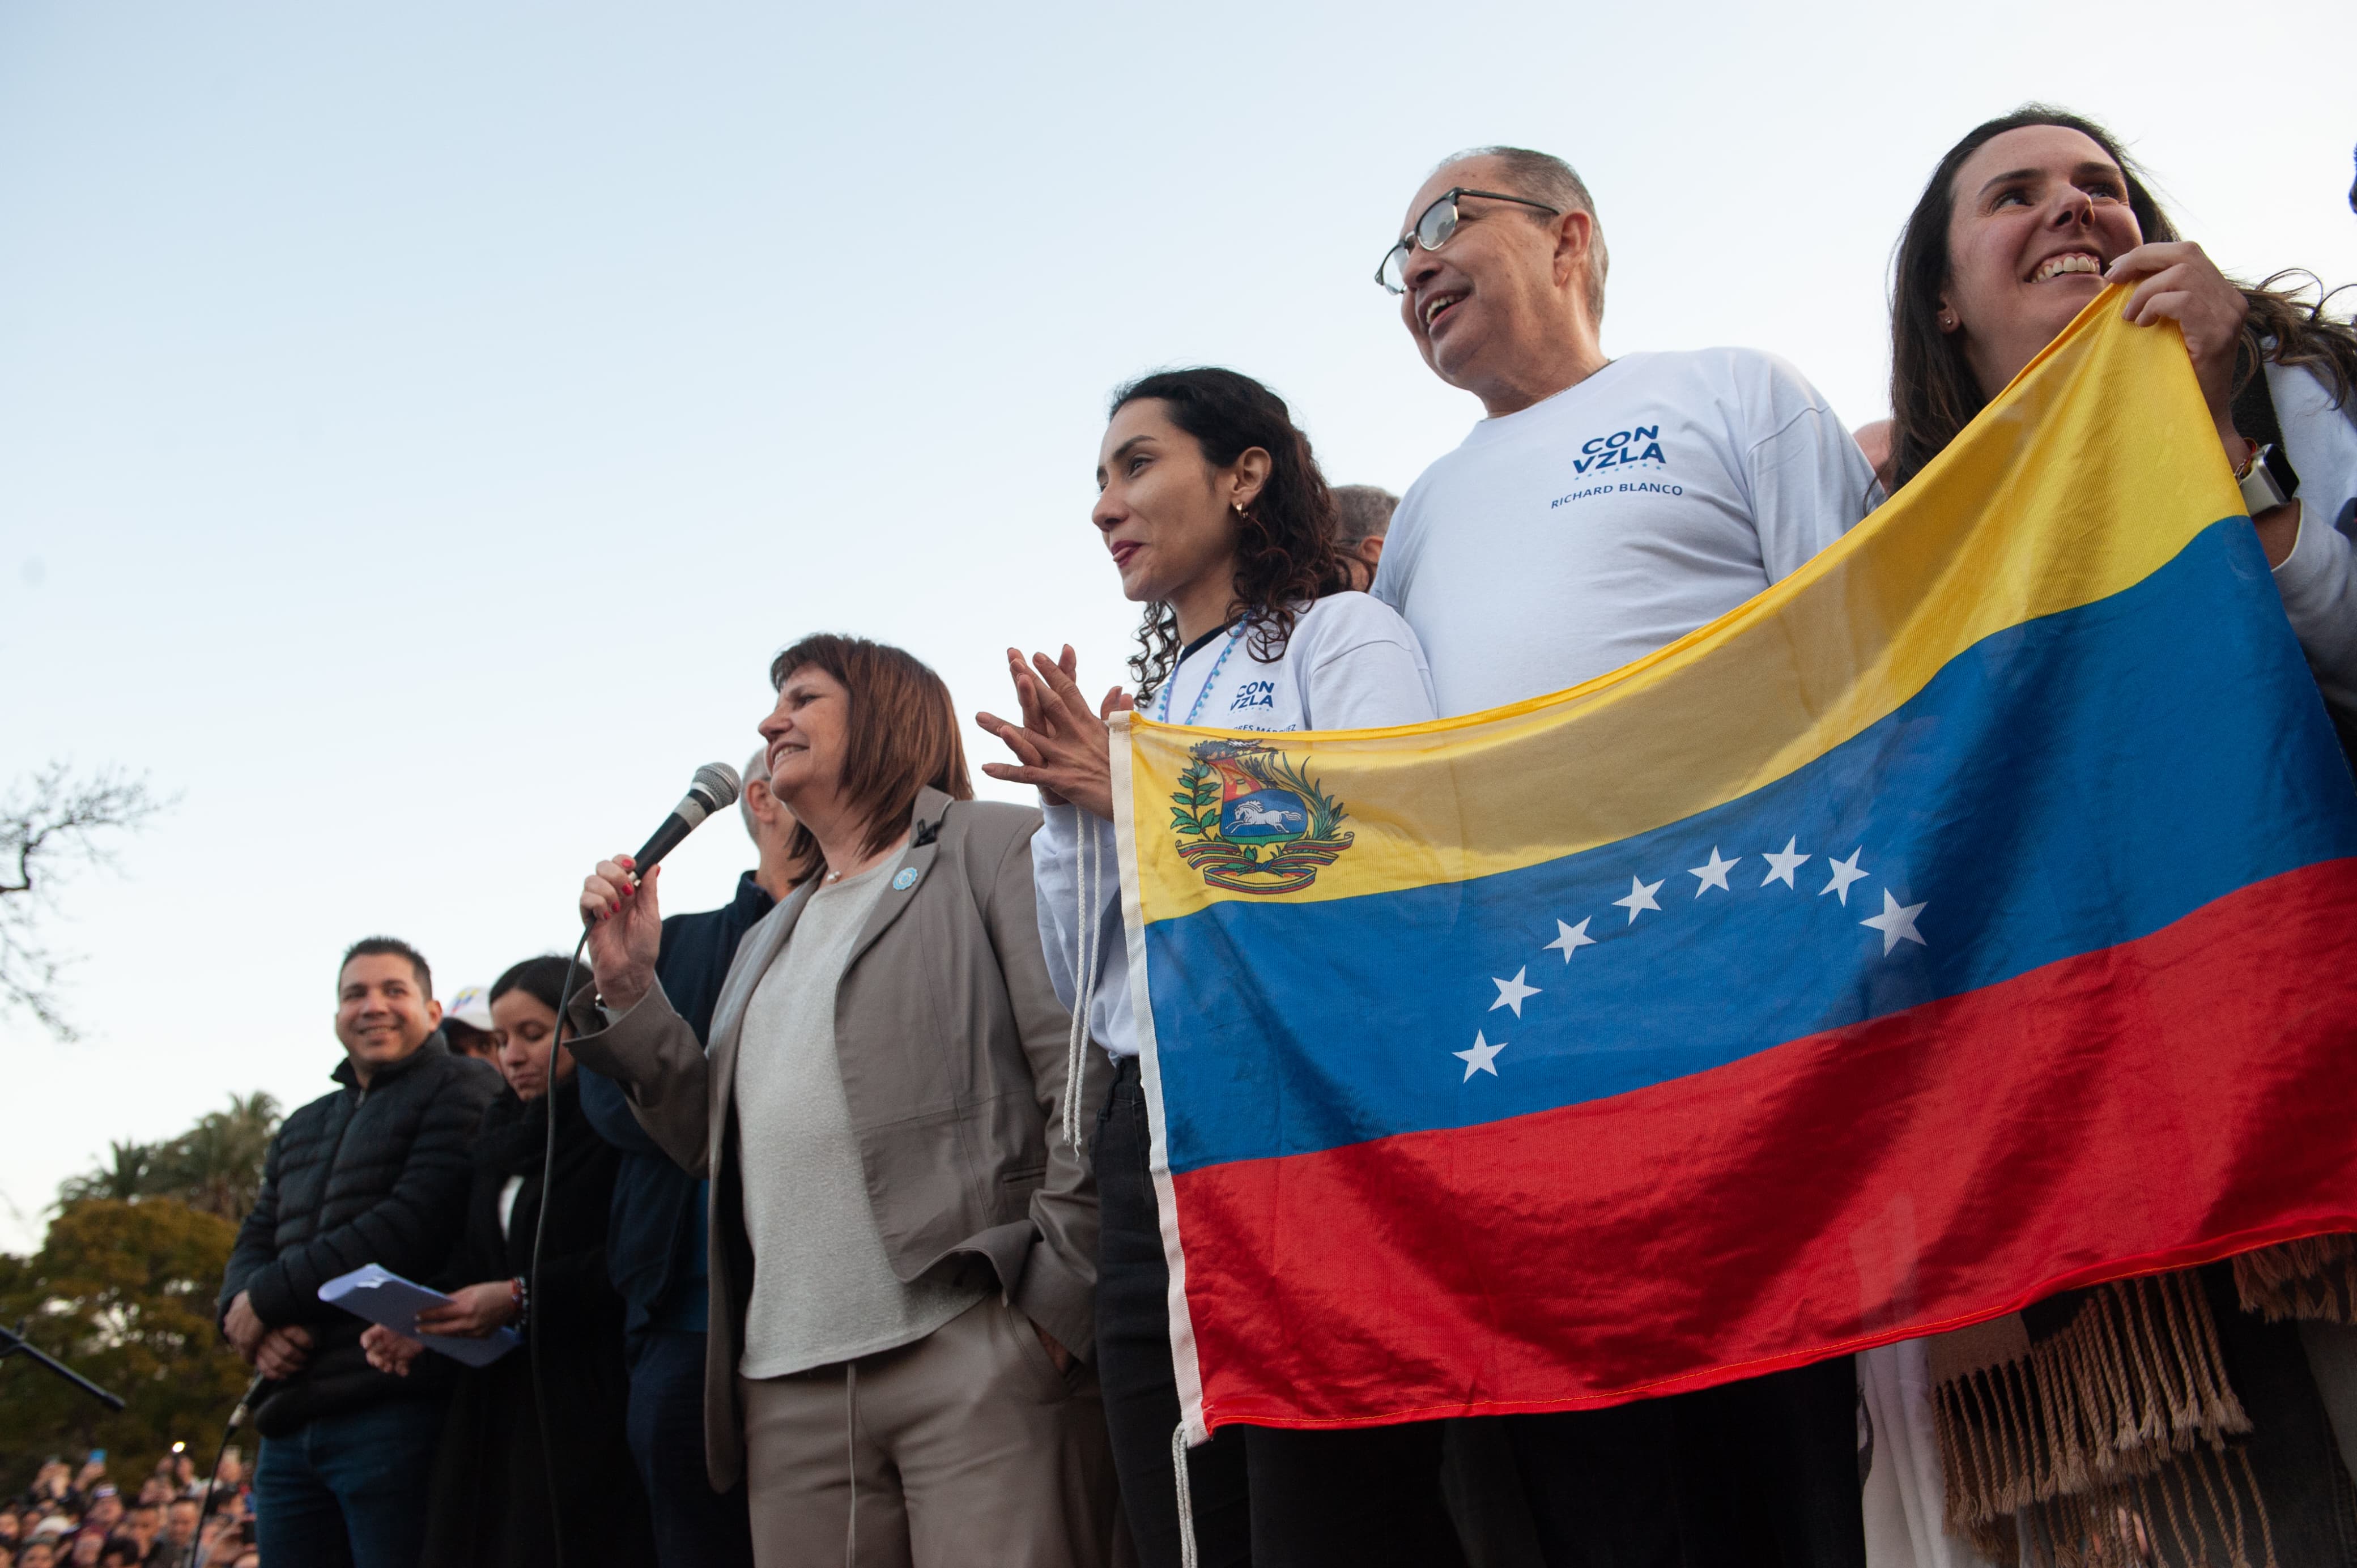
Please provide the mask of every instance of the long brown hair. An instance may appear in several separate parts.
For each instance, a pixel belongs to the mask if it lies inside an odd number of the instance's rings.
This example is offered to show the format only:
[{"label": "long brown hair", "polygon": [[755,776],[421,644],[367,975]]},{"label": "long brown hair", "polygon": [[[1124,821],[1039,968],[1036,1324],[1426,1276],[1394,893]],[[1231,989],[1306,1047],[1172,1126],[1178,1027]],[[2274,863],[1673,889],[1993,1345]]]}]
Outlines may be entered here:
[{"label": "long brown hair", "polygon": [[[1240,522],[1228,621],[1243,617],[1251,625],[1247,646],[1254,660],[1271,663],[1282,656],[1302,605],[1349,587],[1350,579],[1334,541],[1337,507],[1305,434],[1297,427],[1284,401],[1254,379],[1223,368],[1202,367],[1156,372],[1122,388],[1110,402],[1108,419],[1130,402],[1151,398],[1162,402],[1173,423],[1195,439],[1211,467],[1225,468],[1254,446],[1268,451],[1273,461],[1268,478]],[[1158,602],[1146,605],[1138,632],[1139,650],[1128,661],[1141,707],[1149,701],[1178,662],[1179,641],[1175,610]]]},{"label": "long brown hair", "polygon": [[2141,169],[2104,128],[2084,118],[2048,105],[2030,103],[1975,127],[1942,157],[1908,220],[1898,245],[1892,289],[1891,433],[1889,487],[1894,493],[1951,442],[1988,401],[1965,358],[1961,335],[1940,329],[1941,294],[1950,281],[1950,240],[1955,178],[1963,164],[1994,137],[2018,129],[2042,124],[2072,129],[2095,142],[2122,171],[2129,204],[2147,242],[2172,241],[2179,237],[2144,182]]},{"label": "long brown hair", "polygon": [[[2315,275],[2301,269],[2287,269],[2272,274],[2256,286],[2243,289],[2251,310],[2244,327],[2244,351],[2238,365],[2237,392],[2243,381],[2256,373],[2265,341],[2271,339],[2274,347],[2263,349],[2266,361],[2304,368],[2331,387],[2334,404],[2344,405],[2357,388],[2357,332],[2348,321],[2334,319],[2326,313],[2328,305],[2349,285],[2328,291]],[[2302,297],[2313,292],[2314,300]]]},{"label": "long brown hair", "polygon": [[[2097,144],[2120,169],[2143,242],[2172,242],[2181,236],[2148,188],[2142,169],[2103,125],[2053,106],[2032,102],[1972,129],[1941,159],[1906,224],[1897,248],[1892,287],[1891,445],[1886,480],[1893,492],[1908,482],[1979,413],[1988,401],[1965,359],[1960,335],[1939,329],[1940,295],[1950,280],[1949,242],[1955,178],[1962,164],[1988,141],[2011,130],[2047,124],[2077,131]],[[2322,292],[2312,305],[2299,297],[2305,288],[2280,289],[2282,281],[2308,274],[2276,273],[2257,287],[2239,285],[2248,305],[2237,383],[2258,372],[2260,359],[2308,367],[2333,384],[2336,401],[2345,401],[2357,382],[2357,332],[2323,314],[2332,295]]]},{"label": "long brown hair", "polygon": [[[879,854],[905,830],[920,789],[931,786],[955,800],[971,800],[974,794],[950,691],[938,673],[902,649],[836,633],[806,636],[777,655],[770,670],[774,689],[780,689],[792,672],[806,666],[822,670],[845,688],[847,741],[840,788],[858,806],[866,831],[861,848],[863,854]],[[798,820],[787,852],[797,871],[807,876],[824,863],[816,837]]]}]

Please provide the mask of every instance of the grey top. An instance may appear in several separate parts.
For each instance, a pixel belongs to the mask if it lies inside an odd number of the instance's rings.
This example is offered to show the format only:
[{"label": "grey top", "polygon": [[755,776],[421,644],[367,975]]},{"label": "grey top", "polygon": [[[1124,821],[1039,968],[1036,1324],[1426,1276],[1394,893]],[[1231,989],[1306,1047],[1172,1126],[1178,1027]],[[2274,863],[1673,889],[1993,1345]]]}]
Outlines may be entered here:
[{"label": "grey top", "polygon": [[813,890],[787,945],[754,990],[745,1015],[736,1085],[743,1154],[745,1219],[756,1262],[739,1372],[747,1378],[776,1377],[909,1344],[933,1332],[987,1294],[975,1284],[956,1285],[931,1273],[905,1284],[895,1275],[875,1219],[838,1063],[835,1032],[836,993],[848,956],[896,863],[890,860],[867,873]]}]

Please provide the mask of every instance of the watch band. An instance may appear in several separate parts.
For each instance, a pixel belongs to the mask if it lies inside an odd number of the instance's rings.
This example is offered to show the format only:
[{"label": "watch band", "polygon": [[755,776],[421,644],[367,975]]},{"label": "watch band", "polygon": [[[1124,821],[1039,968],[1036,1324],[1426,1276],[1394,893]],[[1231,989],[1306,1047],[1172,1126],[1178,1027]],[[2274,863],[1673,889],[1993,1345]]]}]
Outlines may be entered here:
[{"label": "watch band", "polygon": [[2255,446],[2251,457],[2236,477],[2246,515],[2255,517],[2289,501],[2292,498],[2281,488],[2267,460],[2275,448],[2271,446]]}]

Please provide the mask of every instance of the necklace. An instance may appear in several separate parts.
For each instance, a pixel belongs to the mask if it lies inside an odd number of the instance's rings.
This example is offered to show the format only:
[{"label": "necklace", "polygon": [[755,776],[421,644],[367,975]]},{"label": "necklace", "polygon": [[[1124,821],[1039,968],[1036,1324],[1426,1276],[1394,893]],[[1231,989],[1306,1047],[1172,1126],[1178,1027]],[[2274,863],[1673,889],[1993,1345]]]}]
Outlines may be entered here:
[{"label": "necklace", "polygon": [[874,869],[888,857],[898,853],[908,842],[905,837],[901,841],[879,854],[844,870],[828,869],[822,877],[822,886],[829,886],[838,883],[847,875],[864,875],[866,871]]},{"label": "necklace", "polygon": [[[1187,726],[1194,726],[1211,688],[1245,628],[1247,620],[1240,619],[1232,629],[1218,658],[1205,680],[1184,722]],[[1166,682],[1161,693],[1159,721],[1168,723],[1170,710],[1170,695],[1177,671],[1174,667],[1170,680]]]}]

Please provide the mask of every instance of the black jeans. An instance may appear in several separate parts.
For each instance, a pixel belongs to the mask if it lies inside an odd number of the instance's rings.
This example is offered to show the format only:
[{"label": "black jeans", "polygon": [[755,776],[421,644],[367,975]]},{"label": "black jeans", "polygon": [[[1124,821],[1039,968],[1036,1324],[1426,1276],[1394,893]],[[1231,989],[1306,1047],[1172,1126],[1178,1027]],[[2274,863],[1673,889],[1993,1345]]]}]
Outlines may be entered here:
[{"label": "black jeans", "polygon": [[[1263,1568],[1309,1568],[1321,1564],[1448,1568],[1463,1561],[1440,1498],[1440,1424],[1429,1423],[1346,1431],[1307,1431],[1229,1427],[1188,1455],[1191,1510],[1200,1562],[1206,1568],[1257,1563]],[[1179,1418],[1168,1331],[1168,1276],[1149,1170],[1150,1131],[1137,1062],[1123,1060],[1096,1123],[1092,1150],[1102,1219],[1095,1315],[1098,1371],[1125,1514],[1144,1568],[1174,1568],[1180,1560],[1171,1441]]]},{"label": "black jeans", "polygon": [[1855,1363],[1846,1355],[1819,1364],[1695,1392],[1589,1412],[1504,1417],[1544,1560],[1553,1568],[1864,1568],[1866,1555],[1861,1510]]},{"label": "black jeans", "polygon": [[627,1438],[649,1501],[659,1568],[752,1568],[752,1552],[746,1487],[742,1479],[726,1495],[712,1490],[706,1471],[704,1424],[705,1334],[649,1326],[625,1339],[629,1383]]}]

